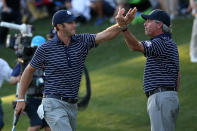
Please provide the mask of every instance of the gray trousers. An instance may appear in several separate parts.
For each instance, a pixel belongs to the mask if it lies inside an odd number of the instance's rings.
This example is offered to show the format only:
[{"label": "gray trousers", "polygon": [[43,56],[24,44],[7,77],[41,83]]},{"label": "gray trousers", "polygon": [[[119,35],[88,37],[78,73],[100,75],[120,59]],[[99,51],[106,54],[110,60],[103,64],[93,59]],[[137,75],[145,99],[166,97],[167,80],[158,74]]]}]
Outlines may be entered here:
[{"label": "gray trousers", "polygon": [[44,117],[50,127],[52,131],[76,131],[76,127],[77,111],[77,104],[70,104],[66,102],[57,99],[51,98],[43,98],[42,102],[44,111]]},{"label": "gray trousers", "polygon": [[176,91],[164,91],[166,92],[162,92],[156,93],[152,95],[148,98],[147,109],[150,118],[151,126],[151,131],[173,131],[175,130],[175,126],[179,110],[179,101],[178,96]]},{"label": "gray trousers", "polygon": [[197,61],[197,16],[195,16],[195,18],[193,22],[192,33],[190,45],[190,56],[191,62],[192,62],[196,63]]}]

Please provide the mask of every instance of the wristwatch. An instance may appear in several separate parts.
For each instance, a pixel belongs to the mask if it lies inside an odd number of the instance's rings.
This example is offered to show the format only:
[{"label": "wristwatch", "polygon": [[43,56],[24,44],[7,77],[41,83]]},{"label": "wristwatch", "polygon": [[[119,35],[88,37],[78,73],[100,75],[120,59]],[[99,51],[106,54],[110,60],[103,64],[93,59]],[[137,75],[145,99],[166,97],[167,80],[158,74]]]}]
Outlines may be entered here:
[{"label": "wristwatch", "polygon": [[124,32],[128,30],[128,25],[126,25],[122,27],[120,25],[119,28],[122,32]]}]

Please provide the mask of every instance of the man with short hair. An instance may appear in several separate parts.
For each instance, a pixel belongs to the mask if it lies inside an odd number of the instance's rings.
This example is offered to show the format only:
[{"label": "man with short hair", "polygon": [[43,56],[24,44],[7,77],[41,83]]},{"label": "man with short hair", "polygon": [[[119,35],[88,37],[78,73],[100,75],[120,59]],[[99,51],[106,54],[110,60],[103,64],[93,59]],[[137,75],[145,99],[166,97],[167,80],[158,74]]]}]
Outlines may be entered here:
[{"label": "man with short hair", "polygon": [[[114,38],[121,32],[119,27],[117,24],[113,25],[105,30],[96,34],[75,34],[76,25],[75,18],[72,13],[66,10],[58,10],[54,15],[52,20],[52,24],[56,31],[56,33],[52,40],[50,40],[44,44],[39,47],[33,57],[30,63],[26,68],[21,78],[20,85],[20,89],[16,107],[16,115],[19,111],[23,111],[25,107],[24,96],[30,82],[31,82],[34,70],[44,67],[45,76],[44,85],[44,97],[42,101],[42,104],[38,110],[40,117],[44,117],[47,122],[52,130],[53,131],[76,131],[77,106],[79,87],[84,66],[85,59],[90,49],[96,47],[99,43],[103,42],[108,41]],[[128,24],[132,21],[127,15],[124,17],[127,24]],[[135,11],[130,9],[128,12],[131,14]]]},{"label": "man with short hair", "polygon": [[[121,13],[122,9],[118,13],[116,19],[120,27],[122,27],[123,31],[122,33],[129,48],[134,51],[138,51],[144,54],[146,58],[146,64],[144,74],[144,80],[143,85],[145,94],[148,98],[147,108],[150,119],[151,125],[151,131],[175,131],[175,125],[179,110],[179,101],[177,92],[179,88],[180,80],[179,60],[179,56],[176,44],[171,37],[171,32],[170,27],[171,23],[169,15],[164,11],[157,9],[153,11],[148,15],[142,14],[141,17],[147,21],[144,24],[145,30],[145,34],[151,37],[151,40],[142,41],[142,42],[138,41],[130,31],[128,30],[126,22],[124,21],[124,17]],[[128,17],[133,17],[133,15],[129,13]]]}]

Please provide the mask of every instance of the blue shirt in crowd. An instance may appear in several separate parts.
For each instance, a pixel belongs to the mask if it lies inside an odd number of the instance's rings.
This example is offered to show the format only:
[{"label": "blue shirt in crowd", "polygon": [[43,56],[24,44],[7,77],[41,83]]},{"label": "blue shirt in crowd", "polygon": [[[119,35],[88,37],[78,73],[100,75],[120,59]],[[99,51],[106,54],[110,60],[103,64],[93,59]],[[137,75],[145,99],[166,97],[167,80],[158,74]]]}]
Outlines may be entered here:
[{"label": "blue shirt in crowd", "polygon": [[19,63],[14,67],[14,68],[11,74],[11,76],[16,77],[20,75],[20,73],[21,67]]},{"label": "blue shirt in crowd", "polygon": [[166,33],[165,33],[155,37],[149,41],[143,41],[142,43],[144,47],[144,54],[146,58],[146,62],[144,74],[144,85],[143,85],[145,92],[147,92],[155,89],[159,87],[172,87],[176,88],[177,84],[178,75],[179,69],[179,57],[177,48],[176,44],[172,39],[170,34]]},{"label": "blue shirt in crowd", "polygon": [[95,39],[96,35],[94,34],[78,34],[73,36],[72,36],[71,40],[68,46],[68,47],[62,42],[61,42],[57,36],[57,35],[51,40],[41,45],[36,51],[30,63],[31,66],[37,69],[41,69],[44,64],[45,79],[44,92],[45,95],[52,94],[58,95],[63,97],[76,98],[78,97],[78,93],[81,79],[82,73],[84,66],[85,59],[87,55],[89,50],[94,47],[96,47]]}]

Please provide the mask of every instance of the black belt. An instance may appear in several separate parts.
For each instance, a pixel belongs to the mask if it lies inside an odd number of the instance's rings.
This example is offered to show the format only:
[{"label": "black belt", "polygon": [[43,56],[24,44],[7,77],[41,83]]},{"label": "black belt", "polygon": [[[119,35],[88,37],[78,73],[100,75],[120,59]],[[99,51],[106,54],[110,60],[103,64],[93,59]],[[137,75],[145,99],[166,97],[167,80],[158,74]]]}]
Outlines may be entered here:
[{"label": "black belt", "polygon": [[174,88],[170,87],[172,88],[168,87],[169,88],[165,87],[167,88],[161,87],[157,88],[155,90],[149,91],[145,93],[147,97],[148,97],[154,94],[159,92],[170,91],[176,91],[176,88]]},{"label": "black belt", "polygon": [[42,97],[47,98],[53,98],[67,102],[72,104],[76,104],[78,101],[79,100],[75,98],[63,97],[57,95],[51,94],[47,95],[45,95]]}]

